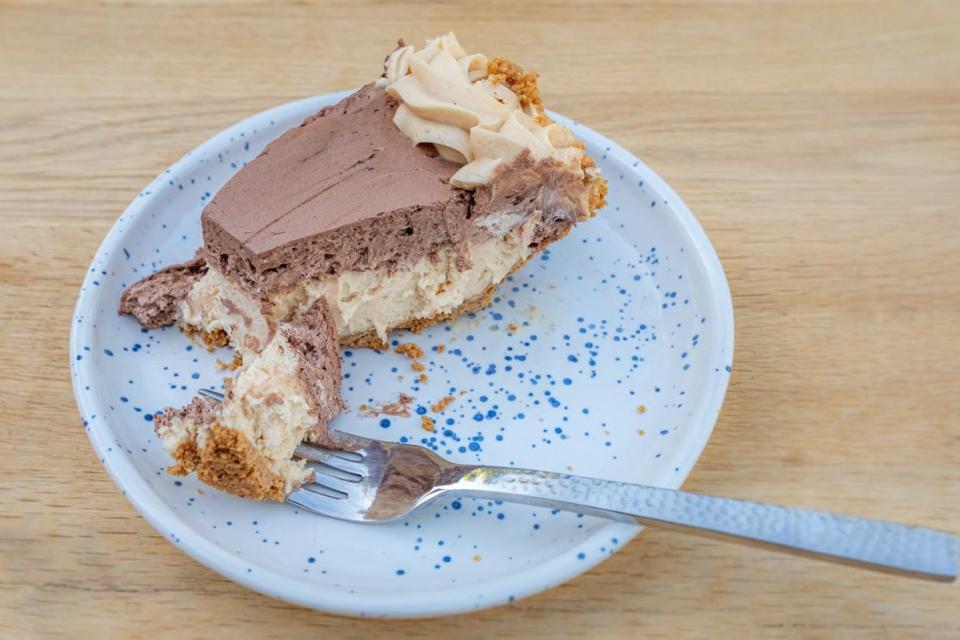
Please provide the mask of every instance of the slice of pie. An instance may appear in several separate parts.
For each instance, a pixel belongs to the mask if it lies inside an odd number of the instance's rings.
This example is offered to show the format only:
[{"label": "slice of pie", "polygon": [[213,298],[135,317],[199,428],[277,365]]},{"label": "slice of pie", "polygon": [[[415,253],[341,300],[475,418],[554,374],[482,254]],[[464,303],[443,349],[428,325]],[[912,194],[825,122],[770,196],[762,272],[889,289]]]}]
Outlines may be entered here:
[{"label": "slice of pie", "polygon": [[[249,424],[232,423],[226,416],[243,393],[276,394],[278,410],[293,412],[303,394],[294,383],[311,386],[304,369],[296,377],[279,373],[277,352],[290,353],[288,331],[325,331],[342,346],[386,348],[389,333],[400,328],[414,330],[489,305],[495,287],[545,246],[565,236],[576,223],[592,216],[604,204],[606,182],[569,130],[547,118],[537,91],[537,76],[506,60],[466,53],[452,33],[428,41],[423,49],[401,44],[387,57],[382,77],[279,137],[223,187],[201,214],[204,244],[193,261],[162,270],[131,286],[121,297],[120,312],[134,315],[146,328],[175,324],[210,347],[231,346],[242,358],[243,366],[222,409],[198,399],[184,410],[165,412],[157,427],[178,433],[163,439],[178,461],[175,472],[196,468],[201,478],[236,494],[278,498],[310,477],[302,465],[288,462],[301,436],[325,432],[327,420],[341,410],[338,382],[323,379],[327,406],[303,418],[284,423],[255,410],[243,410]],[[202,462],[213,441],[220,461],[242,451],[261,454],[271,489],[251,492]],[[225,429],[244,434],[246,441],[216,436]],[[230,464],[228,468],[252,474],[252,468]],[[316,323],[318,304],[326,321]]]}]

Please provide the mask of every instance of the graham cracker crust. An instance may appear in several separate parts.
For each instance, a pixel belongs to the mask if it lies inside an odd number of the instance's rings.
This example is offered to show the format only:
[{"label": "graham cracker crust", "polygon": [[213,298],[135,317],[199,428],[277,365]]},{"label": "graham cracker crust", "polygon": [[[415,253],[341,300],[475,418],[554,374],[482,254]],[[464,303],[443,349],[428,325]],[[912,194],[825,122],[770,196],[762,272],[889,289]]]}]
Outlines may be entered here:
[{"label": "graham cracker crust", "polygon": [[193,470],[202,482],[241,497],[259,500],[268,499],[283,502],[286,496],[284,478],[270,470],[268,462],[241,432],[213,423],[210,428],[211,432],[202,450],[198,450],[194,441],[183,442],[172,454],[177,463],[167,468],[169,475],[184,476]]}]

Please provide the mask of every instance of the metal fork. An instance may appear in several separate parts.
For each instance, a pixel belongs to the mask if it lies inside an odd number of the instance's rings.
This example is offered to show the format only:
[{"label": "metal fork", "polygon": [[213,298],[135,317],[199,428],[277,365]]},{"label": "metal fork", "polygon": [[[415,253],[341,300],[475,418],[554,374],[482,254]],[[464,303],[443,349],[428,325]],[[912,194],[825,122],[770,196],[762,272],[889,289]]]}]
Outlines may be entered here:
[{"label": "metal fork", "polygon": [[[946,583],[956,580],[958,569],[957,539],[942,531],[882,521],[698,494],[661,488],[557,473],[510,468],[455,464],[418,445],[390,443],[341,433],[351,451],[332,450],[304,443],[296,449],[296,457],[307,460],[315,471],[316,481],[288,495],[287,502],[315,513],[353,522],[374,523],[400,518],[442,496],[473,497],[549,507],[647,525],[665,527],[739,541],[816,558]],[[202,389],[201,394],[222,400],[222,394]]]}]

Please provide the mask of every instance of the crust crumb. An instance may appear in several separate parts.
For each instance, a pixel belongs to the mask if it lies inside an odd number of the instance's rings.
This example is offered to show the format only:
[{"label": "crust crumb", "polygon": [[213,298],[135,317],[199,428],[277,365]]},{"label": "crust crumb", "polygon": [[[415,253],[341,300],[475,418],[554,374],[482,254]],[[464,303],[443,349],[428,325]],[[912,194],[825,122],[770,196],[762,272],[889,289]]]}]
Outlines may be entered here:
[{"label": "crust crumb", "polygon": [[382,405],[381,410],[382,414],[400,417],[410,417],[410,404],[414,401],[414,397],[403,393],[400,393],[396,402]]},{"label": "crust crumb", "polygon": [[[608,193],[608,182],[601,176],[596,168],[596,162],[592,157],[584,153],[581,158],[581,168],[584,172],[585,176],[584,182],[588,185],[589,191],[588,198],[589,216],[593,217],[597,211],[606,205],[606,196]],[[578,141],[574,144],[584,151],[585,146],[581,141]]]},{"label": "crust crumb", "polygon": [[434,430],[435,424],[433,419],[427,416],[421,416],[421,425],[424,430],[431,432]]},{"label": "crust crumb", "polygon": [[377,417],[382,414],[397,417],[410,417],[410,406],[415,398],[407,394],[400,393],[397,400],[391,403],[384,403],[378,407],[365,404],[361,404],[358,408],[359,415],[366,417]]},{"label": "crust crumb", "polygon": [[379,337],[375,331],[371,330],[367,332],[354,334],[340,338],[340,344],[341,348],[351,347],[356,348],[366,348],[378,351],[384,351],[388,350],[389,346],[387,342]]},{"label": "crust crumb", "polygon": [[204,330],[192,325],[185,325],[182,330],[186,336],[196,342],[198,339],[206,348],[210,353],[218,348],[228,346],[229,344],[229,337],[224,330],[218,329],[211,332]]},{"label": "crust crumb", "polygon": [[538,74],[534,72],[525,72],[521,66],[502,57],[495,57],[488,62],[488,78],[493,84],[504,83],[518,96],[522,108],[534,107],[538,115],[535,119],[541,124],[546,124],[550,122],[544,114],[544,110],[538,88]]},{"label": "crust crumb", "polygon": [[435,351],[438,353],[444,353],[446,349],[446,345],[444,344],[439,344],[435,346]]},{"label": "crust crumb", "polygon": [[227,363],[218,358],[216,359],[216,363],[219,368],[232,371],[235,371],[241,367],[243,362],[241,354],[235,354],[231,362]]},{"label": "crust crumb", "polygon": [[646,412],[646,408],[645,405],[641,404],[639,405],[638,405],[636,409],[638,414],[642,415]]},{"label": "crust crumb", "polygon": [[425,366],[421,363],[416,361],[411,364],[411,369],[412,369],[417,372],[422,372],[425,370]]},{"label": "crust crumb", "polygon": [[431,405],[431,410],[435,413],[440,413],[444,411],[448,406],[454,402],[454,397],[448,395],[443,397],[437,402]]},{"label": "crust crumb", "polygon": [[170,475],[181,477],[188,475],[191,470],[181,462],[177,462],[179,463],[167,467],[166,472]]},{"label": "crust crumb", "polygon": [[519,326],[515,323],[512,322],[508,324],[506,328],[509,333],[515,333],[519,330]]},{"label": "crust crumb", "polygon": [[428,381],[428,377],[425,373],[421,373],[418,379],[420,383],[425,383]]},{"label": "crust crumb", "polygon": [[413,359],[418,359],[423,357],[424,353],[420,346],[412,342],[405,343],[402,343],[395,347],[395,352]]},{"label": "crust crumb", "polygon": [[[588,204],[591,212],[591,216],[595,215],[596,211],[600,209],[606,205],[606,197],[608,193],[608,184],[606,180],[601,177],[591,178],[590,185],[589,200]],[[583,158],[592,160],[586,154]]]}]

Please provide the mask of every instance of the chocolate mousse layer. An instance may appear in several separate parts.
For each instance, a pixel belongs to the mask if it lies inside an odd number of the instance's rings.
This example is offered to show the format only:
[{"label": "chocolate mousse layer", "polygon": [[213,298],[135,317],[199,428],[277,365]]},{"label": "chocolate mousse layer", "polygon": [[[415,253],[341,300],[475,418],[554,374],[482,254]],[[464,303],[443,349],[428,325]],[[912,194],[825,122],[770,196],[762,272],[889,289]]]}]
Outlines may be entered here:
[{"label": "chocolate mousse layer", "polygon": [[193,286],[207,271],[207,263],[201,258],[196,258],[190,261],[165,268],[128,287],[121,296],[119,314],[132,314],[144,328],[156,328],[173,324],[179,315],[179,305],[186,297]]},{"label": "chocolate mousse layer", "polygon": [[270,292],[291,287],[304,279],[336,275],[343,271],[405,266],[445,245],[461,246],[479,232],[470,219],[472,193],[449,186],[449,178],[460,167],[439,157],[433,149],[414,146],[392,121],[398,102],[372,83],[335,105],[328,107],[277,139],[220,190],[202,214],[206,258],[229,277],[255,291]]},{"label": "chocolate mousse layer", "polygon": [[336,327],[326,302],[321,298],[297,322],[281,325],[280,329],[290,345],[299,355],[299,374],[312,409],[317,416],[317,425],[307,437],[309,441],[335,447],[339,441],[329,433],[328,423],[347,408],[340,395],[341,379],[341,361]]}]

